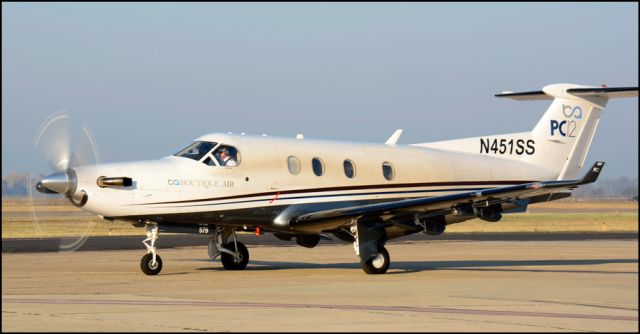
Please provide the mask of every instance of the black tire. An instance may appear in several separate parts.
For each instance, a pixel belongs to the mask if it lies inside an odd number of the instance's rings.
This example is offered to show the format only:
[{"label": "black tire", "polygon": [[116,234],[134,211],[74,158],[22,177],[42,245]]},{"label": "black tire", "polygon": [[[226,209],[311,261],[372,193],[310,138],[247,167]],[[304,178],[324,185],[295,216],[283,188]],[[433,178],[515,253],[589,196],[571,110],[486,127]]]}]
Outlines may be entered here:
[{"label": "black tire", "polygon": [[162,260],[160,256],[156,254],[156,262],[155,267],[153,264],[152,266],[153,255],[152,253],[148,253],[142,257],[140,265],[141,265],[141,270],[147,275],[157,275],[162,269],[163,263],[162,265]]},{"label": "black tire", "polygon": [[[381,258],[376,257],[368,260],[362,264],[362,269],[368,274],[384,274],[388,270],[390,263],[390,257],[388,252],[385,247],[379,247],[378,251],[378,255],[381,255]],[[380,260],[384,260],[381,262]]]},{"label": "black tire", "polygon": [[234,242],[228,242],[224,247],[232,251],[239,251],[239,255],[240,259],[236,260],[234,256],[224,252],[222,252],[221,257],[221,261],[225,269],[230,270],[240,270],[245,269],[248,263],[249,259],[249,253],[245,245],[241,242],[237,242],[238,250],[236,250]]}]

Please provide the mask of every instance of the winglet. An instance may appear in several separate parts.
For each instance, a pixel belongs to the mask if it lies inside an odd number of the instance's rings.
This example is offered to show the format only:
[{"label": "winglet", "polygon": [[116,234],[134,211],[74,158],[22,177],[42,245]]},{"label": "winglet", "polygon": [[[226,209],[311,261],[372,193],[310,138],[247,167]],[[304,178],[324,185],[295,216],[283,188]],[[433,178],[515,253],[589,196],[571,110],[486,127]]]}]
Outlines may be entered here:
[{"label": "winglet", "polygon": [[397,129],[392,136],[384,143],[387,145],[396,145],[397,142],[401,135],[403,131],[403,129]]},{"label": "winglet", "polygon": [[590,170],[580,181],[579,183],[580,185],[585,184],[587,184],[595,182],[600,174],[605,163],[599,161],[594,163],[594,164]]}]

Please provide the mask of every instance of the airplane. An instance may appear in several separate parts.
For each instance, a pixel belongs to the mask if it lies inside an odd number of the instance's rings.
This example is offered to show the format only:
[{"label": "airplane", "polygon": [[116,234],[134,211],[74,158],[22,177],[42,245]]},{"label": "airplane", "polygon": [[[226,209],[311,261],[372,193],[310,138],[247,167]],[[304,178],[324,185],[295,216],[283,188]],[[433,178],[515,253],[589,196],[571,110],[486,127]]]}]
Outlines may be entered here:
[{"label": "airplane", "polygon": [[499,93],[496,97],[520,100],[552,100],[551,104],[532,131],[434,142],[403,145],[397,143],[403,130],[398,130],[384,143],[364,143],[305,139],[302,135],[292,138],[214,133],[201,136],[175,154],[155,160],[100,164],[69,167],[69,158],[59,158],[57,172],[42,179],[36,186],[37,191],[50,194],[64,194],[71,203],[108,221],[124,221],[146,229],[146,253],[141,260],[141,271],[147,275],[158,275],[164,266],[155,245],[161,232],[202,234],[209,237],[208,251],[211,261],[219,257],[225,270],[242,270],[248,265],[249,254],[245,245],[237,240],[237,232],[273,233],[278,239],[293,240],[300,246],[312,248],[331,235],[344,242],[352,243],[363,270],[368,274],[384,274],[390,266],[390,256],[384,244],[389,240],[420,232],[430,235],[440,235],[450,225],[476,218],[495,223],[505,214],[525,211],[528,205],[567,198],[576,187],[595,182],[605,163],[596,161],[583,177],[579,177],[602,112],[609,98],[638,97],[638,87],[595,87],[572,84],[553,84],[536,91]]}]

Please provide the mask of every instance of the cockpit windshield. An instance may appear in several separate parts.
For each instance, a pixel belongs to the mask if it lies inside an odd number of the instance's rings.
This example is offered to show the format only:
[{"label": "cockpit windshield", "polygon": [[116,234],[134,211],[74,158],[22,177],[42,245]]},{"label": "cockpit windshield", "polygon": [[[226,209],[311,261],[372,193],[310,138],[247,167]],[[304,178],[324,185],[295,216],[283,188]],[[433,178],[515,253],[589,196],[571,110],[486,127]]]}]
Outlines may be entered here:
[{"label": "cockpit windshield", "polygon": [[196,141],[180,151],[173,156],[183,157],[192,159],[198,161],[206,154],[214,148],[218,144],[214,142]]}]

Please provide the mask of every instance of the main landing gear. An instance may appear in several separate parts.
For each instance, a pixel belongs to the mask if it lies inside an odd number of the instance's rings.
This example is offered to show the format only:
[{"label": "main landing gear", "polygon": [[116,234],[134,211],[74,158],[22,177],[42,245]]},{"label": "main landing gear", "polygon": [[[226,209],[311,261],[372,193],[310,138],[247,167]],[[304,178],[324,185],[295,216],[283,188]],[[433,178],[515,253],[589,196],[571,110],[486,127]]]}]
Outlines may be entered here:
[{"label": "main landing gear", "polygon": [[376,256],[365,261],[361,263],[362,269],[368,274],[384,274],[388,270],[390,263],[390,258],[389,254],[387,250],[383,245],[376,251],[378,252]]},{"label": "main landing gear", "polygon": [[[209,256],[212,261],[219,255],[224,268],[228,270],[242,270],[247,266],[249,259],[249,254],[245,245],[241,242],[237,241],[235,229],[217,227],[209,242]],[[232,236],[233,241],[227,243],[227,239]]]},{"label": "main landing gear", "polygon": [[383,227],[377,223],[357,223],[351,227],[351,231],[355,238],[354,245],[355,254],[360,257],[361,266],[365,273],[370,274],[384,274],[388,270],[390,263],[390,257],[388,251],[384,246],[386,239],[386,235]]},{"label": "main landing gear", "polygon": [[[220,256],[224,268],[228,270],[241,270],[246,268],[249,260],[249,254],[245,245],[237,240],[235,228],[229,228],[217,227],[210,229],[207,227],[199,227],[197,230],[199,234],[210,234],[213,229],[213,236],[210,237],[208,250],[210,259],[213,260]],[[147,247],[147,253],[142,257],[140,265],[142,272],[148,275],[157,275],[162,269],[162,259],[157,253],[155,244],[158,238],[158,224],[151,222],[146,222],[145,225],[147,238],[141,242]],[[180,232],[187,232],[183,228]],[[232,240],[229,241],[230,236]]]}]

